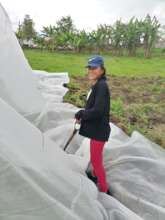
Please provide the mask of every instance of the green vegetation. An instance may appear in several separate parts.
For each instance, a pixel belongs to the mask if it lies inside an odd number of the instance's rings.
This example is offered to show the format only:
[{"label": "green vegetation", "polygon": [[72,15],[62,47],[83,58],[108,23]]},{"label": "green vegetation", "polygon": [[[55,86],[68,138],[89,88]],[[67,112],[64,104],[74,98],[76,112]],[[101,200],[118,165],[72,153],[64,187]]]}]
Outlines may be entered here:
[{"label": "green vegetation", "polygon": [[[103,54],[105,59],[105,63],[107,68],[107,73],[113,76],[125,76],[146,77],[165,76],[165,54],[163,55],[161,54],[161,50],[154,50],[152,59],[144,59],[140,49],[137,57],[120,56],[120,57],[115,56],[111,56],[111,54]],[[32,50],[28,49],[24,50],[27,57],[33,69],[40,69],[51,72],[69,72],[69,76],[84,76],[86,73],[85,67],[87,58],[92,54],[85,54],[65,53],[49,52],[37,50]]]},{"label": "green vegetation", "polygon": [[31,19],[29,15],[25,15],[24,20],[22,24],[19,23],[17,32],[16,33],[17,38],[21,40],[28,40],[33,39],[35,38],[37,33],[36,32],[34,28],[34,24],[32,19]]},{"label": "green vegetation", "polygon": [[[108,54],[104,54],[107,70],[107,76],[112,95],[111,100],[111,121],[123,129],[129,136],[133,130],[137,130],[150,139],[164,147],[165,147],[165,102],[164,104],[165,96],[165,66],[164,55],[162,55],[160,50],[154,50],[153,57],[150,59],[144,59],[140,51],[138,51],[138,57],[132,57],[124,56],[118,57]],[[88,80],[86,77],[86,72],[84,67],[86,63],[86,59],[91,55],[87,54],[61,53],[42,52],[38,50],[25,50],[25,54],[29,61],[33,69],[39,69],[51,72],[69,72],[71,82],[68,84],[69,92],[64,96],[64,101],[71,103],[79,107],[84,107],[86,95],[90,85]]]},{"label": "green vegetation", "polygon": [[53,25],[47,26],[42,29],[41,33],[37,33],[34,29],[34,23],[30,16],[26,15],[24,21],[20,24],[16,34],[22,46],[28,41],[33,40],[34,46],[43,50],[56,51],[67,51],[78,52],[99,53],[112,51],[114,56],[126,54],[130,56],[136,56],[139,48],[143,51],[143,56],[146,58],[150,58],[152,54],[152,50],[157,42],[161,42],[163,34],[162,34],[165,30],[160,24],[156,17],[152,17],[148,15],[143,19],[140,20],[134,17],[132,18],[126,23],[121,20],[117,20],[114,24],[99,24],[96,29],[89,32],[82,30],[78,30],[75,26],[71,16],[63,17]]}]

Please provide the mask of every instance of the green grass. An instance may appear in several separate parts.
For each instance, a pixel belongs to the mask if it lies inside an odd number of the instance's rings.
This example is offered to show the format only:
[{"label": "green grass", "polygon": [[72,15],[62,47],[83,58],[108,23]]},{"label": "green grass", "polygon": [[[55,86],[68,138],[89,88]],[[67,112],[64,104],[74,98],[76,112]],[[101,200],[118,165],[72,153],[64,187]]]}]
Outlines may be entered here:
[{"label": "green grass", "polygon": [[[105,63],[107,68],[107,73],[113,76],[125,76],[142,77],[165,76],[165,56],[161,55],[156,52],[156,56],[154,56],[150,59],[144,59],[141,53],[136,57],[129,57],[127,56],[117,57],[106,54],[103,55],[105,59]],[[92,54],[85,54],[63,53],[59,52],[59,53],[55,52],[53,53],[44,51],[44,52],[39,51],[35,50],[28,50],[24,50],[24,51],[27,58],[29,62],[33,69],[39,69],[44,70],[50,72],[68,72],[70,76],[82,76],[86,74],[86,70],[84,67],[88,58]]]}]

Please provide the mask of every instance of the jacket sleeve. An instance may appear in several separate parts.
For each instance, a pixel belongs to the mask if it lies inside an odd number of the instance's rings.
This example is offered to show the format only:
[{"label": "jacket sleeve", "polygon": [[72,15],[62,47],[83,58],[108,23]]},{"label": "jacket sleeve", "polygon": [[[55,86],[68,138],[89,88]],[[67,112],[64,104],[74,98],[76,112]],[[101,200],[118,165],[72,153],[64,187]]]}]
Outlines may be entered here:
[{"label": "jacket sleeve", "polygon": [[101,118],[104,112],[105,106],[107,105],[106,100],[107,100],[106,97],[108,95],[107,92],[107,85],[104,83],[99,83],[97,86],[96,91],[95,102],[93,107],[89,109],[86,109],[82,111],[81,118],[84,120],[90,120],[97,119]]}]

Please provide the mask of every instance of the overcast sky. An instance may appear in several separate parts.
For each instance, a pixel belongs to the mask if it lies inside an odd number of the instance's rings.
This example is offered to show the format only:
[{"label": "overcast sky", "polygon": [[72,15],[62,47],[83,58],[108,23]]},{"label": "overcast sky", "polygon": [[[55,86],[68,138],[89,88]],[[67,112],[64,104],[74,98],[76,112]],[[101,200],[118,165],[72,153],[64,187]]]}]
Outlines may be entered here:
[{"label": "overcast sky", "polygon": [[135,16],[139,18],[143,17],[148,13],[152,15],[156,15],[159,20],[162,24],[165,24],[165,0],[80,0],[30,0],[0,0],[0,1],[8,13],[10,17],[13,24],[14,30],[20,20],[21,22],[25,14],[29,14],[33,19],[35,23],[35,26],[38,31],[42,29],[42,26],[53,24],[63,16],[70,15],[74,21],[77,28],[82,29],[90,30],[96,28],[98,24],[103,23],[109,24],[113,24],[116,19],[121,18],[126,22],[130,17]]}]

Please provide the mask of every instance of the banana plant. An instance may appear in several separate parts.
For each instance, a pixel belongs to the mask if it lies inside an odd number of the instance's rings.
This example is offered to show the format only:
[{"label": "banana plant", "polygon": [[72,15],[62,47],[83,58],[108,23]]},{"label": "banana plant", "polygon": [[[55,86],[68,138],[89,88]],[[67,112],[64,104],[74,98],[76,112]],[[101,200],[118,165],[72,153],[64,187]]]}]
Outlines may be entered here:
[{"label": "banana plant", "polygon": [[151,57],[151,50],[154,46],[158,37],[158,30],[160,26],[160,24],[156,17],[154,16],[152,19],[150,15],[147,15],[145,19],[144,19],[142,23],[142,27],[144,43],[144,56],[147,58]]},{"label": "banana plant", "polygon": [[125,40],[125,46],[128,51],[128,55],[131,56],[135,56],[136,54],[136,50],[140,43],[140,39],[142,32],[141,34],[141,30],[139,26],[139,21],[133,17],[134,18],[131,18],[127,25],[125,27],[125,32],[124,36]]}]

